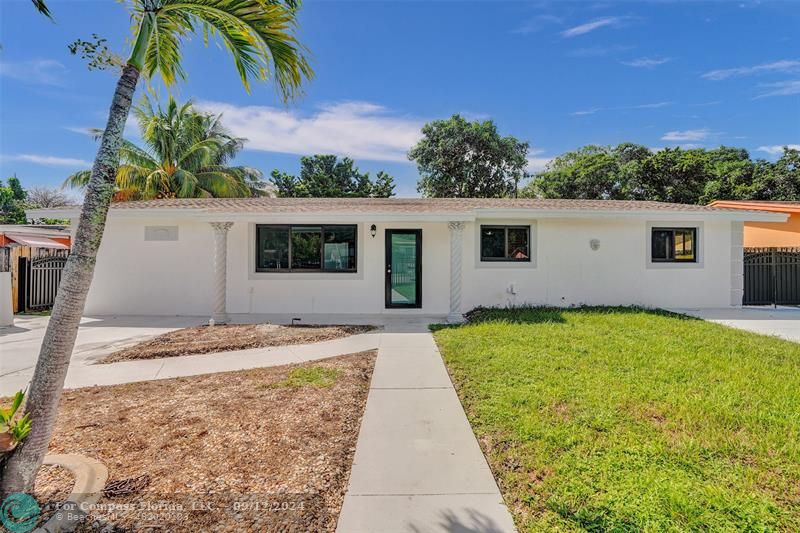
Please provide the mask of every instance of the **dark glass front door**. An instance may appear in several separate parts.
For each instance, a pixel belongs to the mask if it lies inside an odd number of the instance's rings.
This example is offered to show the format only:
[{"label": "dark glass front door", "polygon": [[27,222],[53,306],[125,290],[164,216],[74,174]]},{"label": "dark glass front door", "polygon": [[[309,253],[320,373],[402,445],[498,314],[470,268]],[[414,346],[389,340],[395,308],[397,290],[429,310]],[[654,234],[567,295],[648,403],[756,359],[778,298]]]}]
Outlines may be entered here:
[{"label": "dark glass front door", "polygon": [[387,308],[421,308],[422,296],[421,291],[422,239],[421,230],[417,229],[410,230],[392,229],[386,229],[386,255],[385,302]]}]

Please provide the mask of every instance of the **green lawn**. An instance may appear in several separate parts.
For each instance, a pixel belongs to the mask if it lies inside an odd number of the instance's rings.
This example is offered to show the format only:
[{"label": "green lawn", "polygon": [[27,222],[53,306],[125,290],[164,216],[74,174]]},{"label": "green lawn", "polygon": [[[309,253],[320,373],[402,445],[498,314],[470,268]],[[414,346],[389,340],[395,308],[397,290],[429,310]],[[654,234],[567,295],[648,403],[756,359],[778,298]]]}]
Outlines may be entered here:
[{"label": "green lawn", "polygon": [[764,530],[800,531],[800,345],[672,314],[631,309],[568,309],[477,310],[468,325],[438,328],[435,335],[473,427],[521,531],[571,530],[611,531]]}]

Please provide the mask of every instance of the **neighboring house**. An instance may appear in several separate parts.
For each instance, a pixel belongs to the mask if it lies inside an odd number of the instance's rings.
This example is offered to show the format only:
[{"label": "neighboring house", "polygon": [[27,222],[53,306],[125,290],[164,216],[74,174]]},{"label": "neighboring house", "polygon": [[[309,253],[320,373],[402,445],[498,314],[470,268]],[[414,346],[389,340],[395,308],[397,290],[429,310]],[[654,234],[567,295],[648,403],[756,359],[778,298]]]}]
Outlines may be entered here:
[{"label": "neighboring house", "polygon": [[800,202],[778,201],[715,201],[711,206],[729,209],[758,210],[785,214],[789,216],[788,222],[784,223],[766,222],[746,222],[744,229],[744,246],[761,248],[768,247],[800,247]]},{"label": "neighboring house", "polygon": [[26,246],[31,248],[62,249],[68,250],[70,246],[71,236],[69,228],[65,226],[57,225],[0,225],[0,247]]},{"label": "neighboring house", "polygon": [[24,291],[20,290],[24,282],[25,273],[20,273],[20,265],[35,259],[57,255],[62,256],[67,254],[71,245],[71,236],[69,228],[65,226],[49,225],[0,225],[0,271],[11,271],[11,287],[12,309],[15,313],[25,310],[26,304]]},{"label": "neighboring house", "polygon": [[[111,208],[86,308],[86,314],[212,315],[217,322],[227,320],[226,313],[275,313],[301,316],[305,313],[448,315],[452,321],[475,306],[544,305],[630,305],[707,308],[742,304],[742,229],[745,222],[784,222],[786,214],[653,202],[515,199],[366,199],[248,198],[244,199],[168,199],[114,204]],[[27,216],[77,218],[75,209],[32,210]]]}]

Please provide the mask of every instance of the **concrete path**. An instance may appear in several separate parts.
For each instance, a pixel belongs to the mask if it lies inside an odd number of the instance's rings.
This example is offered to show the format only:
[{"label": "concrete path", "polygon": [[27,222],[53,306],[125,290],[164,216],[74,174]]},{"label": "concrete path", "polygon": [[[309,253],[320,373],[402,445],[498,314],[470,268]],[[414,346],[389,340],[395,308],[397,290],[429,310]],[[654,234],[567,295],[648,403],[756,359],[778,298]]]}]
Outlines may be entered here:
[{"label": "concrete path", "polygon": [[781,306],[775,308],[771,306],[748,306],[740,308],[703,309],[669,309],[672,311],[685,314],[728,326],[761,334],[775,336],[795,342],[800,342],[800,308]]},{"label": "concrete path", "polygon": [[339,533],[376,532],[515,532],[513,522],[465,415],[431,334],[420,328],[414,332],[382,334],[365,414],[362,422],[349,484],[337,529]]},{"label": "concrete path", "polygon": [[[106,385],[270,366],[307,361],[378,348],[379,330],[373,333],[307,345],[245,350],[240,351],[98,365],[97,360],[119,349],[176,329],[202,324],[207,320],[202,317],[126,316],[82,318],[65,385],[66,389],[95,385]],[[16,316],[14,327],[0,328],[0,396],[9,395],[28,386],[32,376],[49,317],[35,316]],[[391,331],[405,331],[426,326],[430,321],[442,322],[445,318],[421,316],[403,317],[365,315],[299,315],[302,324],[369,324],[383,326]],[[284,324],[291,321],[296,315],[232,315],[234,323],[265,323]]]}]

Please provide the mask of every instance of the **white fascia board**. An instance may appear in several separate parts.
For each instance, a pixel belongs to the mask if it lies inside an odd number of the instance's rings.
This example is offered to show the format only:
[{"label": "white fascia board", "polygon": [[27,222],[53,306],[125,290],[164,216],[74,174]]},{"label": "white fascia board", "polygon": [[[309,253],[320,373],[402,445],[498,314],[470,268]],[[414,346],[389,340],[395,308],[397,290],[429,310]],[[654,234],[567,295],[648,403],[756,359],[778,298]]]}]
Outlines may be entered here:
[{"label": "white fascia board", "polygon": [[782,222],[788,221],[788,215],[783,213],[774,213],[762,211],[747,211],[741,210],[721,211],[702,211],[638,210],[634,211],[630,210],[548,209],[484,209],[480,208],[474,210],[477,218],[511,219],[516,218],[526,218],[609,219],[630,218],[634,219],[685,220],[706,220],[711,219],[737,221]]}]

